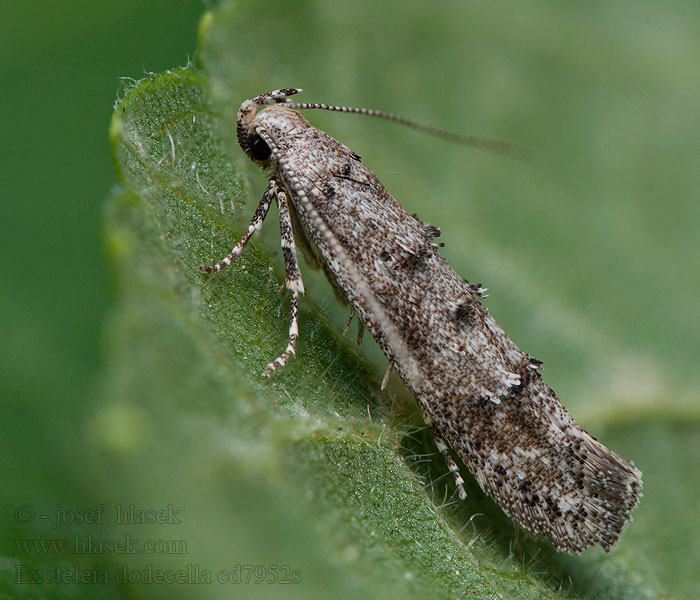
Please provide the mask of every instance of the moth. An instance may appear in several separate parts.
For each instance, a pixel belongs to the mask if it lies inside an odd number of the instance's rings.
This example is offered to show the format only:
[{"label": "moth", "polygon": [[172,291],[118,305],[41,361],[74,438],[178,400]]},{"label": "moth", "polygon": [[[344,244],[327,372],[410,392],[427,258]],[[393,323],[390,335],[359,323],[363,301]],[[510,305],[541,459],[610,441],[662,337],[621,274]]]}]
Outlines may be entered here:
[{"label": "moth", "polygon": [[[294,240],[310,247],[332,283],[351,305],[351,319],[356,313],[389,360],[389,370],[395,370],[415,396],[424,419],[455,480],[459,498],[466,498],[464,483],[450,449],[457,453],[481,487],[509,516],[530,531],[547,536],[557,550],[577,554],[590,545],[599,544],[608,552],[623,530],[641,496],[641,473],[630,460],[620,457],[580,428],[539,374],[542,363],[518,349],[480,301],[485,289],[460,277],[439,253],[439,229],[408,214],[355,152],[312,125],[300,114],[299,109],[319,109],[367,114],[393,120],[446,137],[459,137],[386,113],[366,109],[291,102],[288,98],[302,90],[286,87],[242,102],[237,115],[237,140],[247,156],[269,174],[269,182],[247,230],[231,252],[215,265],[199,267],[202,272],[212,273],[229,266],[263,222],[273,200],[278,204],[286,286],[291,296],[289,340],[285,351],[266,367],[265,377],[284,365],[296,351],[299,297],[304,291]],[[497,144],[474,138],[466,141],[499,149]]]}]

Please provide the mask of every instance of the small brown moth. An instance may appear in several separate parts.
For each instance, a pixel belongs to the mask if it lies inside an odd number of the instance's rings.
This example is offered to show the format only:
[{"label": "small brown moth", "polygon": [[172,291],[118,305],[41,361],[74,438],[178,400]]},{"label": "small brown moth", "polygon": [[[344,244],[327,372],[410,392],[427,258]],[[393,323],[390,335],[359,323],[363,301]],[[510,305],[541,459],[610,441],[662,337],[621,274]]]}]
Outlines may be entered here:
[{"label": "small brown moth", "polygon": [[[289,340],[286,350],[265,369],[266,376],[285,364],[296,349],[299,294],[305,293],[295,252],[295,234],[303,236],[333,284],[350,303],[351,310],[369,330],[395,370],[417,398],[423,416],[456,481],[459,497],[466,498],[463,482],[449,447],[462,459],[485,492],[495,499],[506,513],[530,531],[548,536],[557,550],[577,553],[597,542],[608,552],[624,528],[641,495],[641,472],[629,461],[615,454],[579,427],[538,373],[543,364],[517,348],[479,300],[485,290],[462,279],[438,253],[440,230],[407,213],[354,151],[309,124],[297,109],[313,108],[367,114],[393,120],[446,137],[497,150],[513,150],[504,144],[454,135],[381,112],[364,109],[289,102],[288,97],[302,90],[282,88],[241,103],[237,124],[237,140],[251,160],[269,172],[269,183],[245,234],[228,255],[215,265],[199,267],[203,272],[216,272],[231,264],[255,231],[260,229],[273,199],[278,203],[287,288],[291,293]],[[255,114],[259,106],[270,106]]]}]

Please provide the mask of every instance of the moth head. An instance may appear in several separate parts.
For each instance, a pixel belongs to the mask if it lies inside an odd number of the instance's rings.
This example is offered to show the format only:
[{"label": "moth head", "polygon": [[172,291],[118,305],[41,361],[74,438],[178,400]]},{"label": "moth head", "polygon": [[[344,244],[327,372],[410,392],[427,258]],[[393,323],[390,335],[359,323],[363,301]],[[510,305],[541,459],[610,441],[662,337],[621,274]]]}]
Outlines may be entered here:
[{"label": "moth head", "polygon": [[266,105],[282,104],[286,102],[287,97],[303,91],[296,88],[285,88],[266,93],[245,101],[240,106],[237,117],[237,138],[241,147],[254,163],[266,166],[270,159],[272,151],[269,145],[259,133],[260,128],[270,129],[268,125],[269,119],[263,115],[264,111],[256,115],[257,108]]}]

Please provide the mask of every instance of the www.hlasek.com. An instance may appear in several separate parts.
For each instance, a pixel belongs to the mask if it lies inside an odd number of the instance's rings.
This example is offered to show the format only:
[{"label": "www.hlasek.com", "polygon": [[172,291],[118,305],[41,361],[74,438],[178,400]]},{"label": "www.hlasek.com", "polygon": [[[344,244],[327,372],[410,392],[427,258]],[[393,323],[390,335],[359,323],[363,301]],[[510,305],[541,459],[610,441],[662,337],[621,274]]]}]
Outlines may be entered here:
[{"label": "www.hlasek.com", "polygon": [[90,534],[77,534],[68,538],[46,539],[31,539],[15,540],[17,551],[21,554],[188,554],[187,541],[183,539],[149,539],[141,540],[128,534],[115,538],[105,538],[94,536]]}]

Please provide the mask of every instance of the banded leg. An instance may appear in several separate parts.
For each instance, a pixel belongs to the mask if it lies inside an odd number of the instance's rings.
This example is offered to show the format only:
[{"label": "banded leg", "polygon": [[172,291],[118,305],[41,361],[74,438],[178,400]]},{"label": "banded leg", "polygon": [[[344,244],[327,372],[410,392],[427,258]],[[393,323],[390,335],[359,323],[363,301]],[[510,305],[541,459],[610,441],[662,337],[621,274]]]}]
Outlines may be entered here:
[{"label": "banded leg", "polygon": [[449,452],[449,448],[441,433],[433,421],[424,405],[419,401],[418,403],[425,422],[430,428],[435,442],[438,449],[441,453],[447,465],[449,470],[453,475],[460,500],[465,500],[467,496],[464,486],[464,481],[460,474],[459,469],[456,463]]},{"label": "banded leg", "polygon": [[263,374],[264,377],[268,377],[277,369],[284,366],[290,357],[295,354],[296,343],[298,336],[298,318],[299,294],[305,293],[297,259],[292,227],[286,192],[275,183],[274,186],[279,212],[281,245],[283,253],[285,266],[285,287],[291,291],[290,322],[288,344],[286,350],[276,359],[268,364]]},{"label": "banded leg", "polygon": [[350,313],[342,332],[342,334],[344,337],[347,333],[354,317],[356,312],[354,307],[350,307]]},{"label": "banded leg", "polygon": [[464,486],[464,481],[460,474],[458,466],[450,454],[448,446],[446,442],[437,428],[434,423],[431,423],[431,430],[437,447],[440,451],[447,465],[449,470],[453,475],[460,500],[465,500],[467,496]]},{"label": "banded leg", "polygon": [[[343,336],[346,335],[352,322],[352,321],[356,314],[356,311],[354,307],[351,307],[349,316],[344,327],[342,334]],[[358,317],[358,323],[357,344],[361,346],[362,342],[364,333],[364,325]]]},{"label": "banded leg", "polygon": [[237,256],[241,254],[245,246],[254,232],[260,230],[274,196],[276,184],[271,180],[262,197],[247,229],[243,236],[234,247],[230,253],[219,262],[213,265],[199,265],[200,272],[212,273],[217,272],[230,265]]}]

